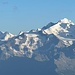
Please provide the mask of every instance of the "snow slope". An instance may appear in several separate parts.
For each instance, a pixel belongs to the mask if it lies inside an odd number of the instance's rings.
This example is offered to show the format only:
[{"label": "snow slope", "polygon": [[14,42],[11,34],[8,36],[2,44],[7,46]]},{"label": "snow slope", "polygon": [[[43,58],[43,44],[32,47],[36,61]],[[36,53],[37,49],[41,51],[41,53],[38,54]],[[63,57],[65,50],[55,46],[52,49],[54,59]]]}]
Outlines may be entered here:
[{"label": "snow slope", "polygon": [[61,37],[73,39],[74,38],[75,40],[75,32],[74,34],[75,30],[75,26],[74,23],[73,23],[69,20],[65,18],[64,19],[57,22],[56,24],[45,30],[44,31],[48,34],[52,34],[52,33],[57,36],[61,36]]}]

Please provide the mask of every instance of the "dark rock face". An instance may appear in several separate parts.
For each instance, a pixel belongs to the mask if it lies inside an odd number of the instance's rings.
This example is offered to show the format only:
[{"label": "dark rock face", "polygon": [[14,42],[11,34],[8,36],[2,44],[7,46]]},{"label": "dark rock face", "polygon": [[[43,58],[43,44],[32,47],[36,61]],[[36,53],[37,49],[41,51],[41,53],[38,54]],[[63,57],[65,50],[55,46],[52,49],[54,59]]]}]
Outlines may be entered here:
[{"label": "dark rock face", "polygon": [[50,65],[50,61],[44,62],[39,62],[32,59],[24,58],[20,58],[14,57],[12,58],[7,59],[9,60],[4,61],[0,61],[0,74],[3,75],[57,75],[55,71],[54,73],[54,66],[52,65]]}]

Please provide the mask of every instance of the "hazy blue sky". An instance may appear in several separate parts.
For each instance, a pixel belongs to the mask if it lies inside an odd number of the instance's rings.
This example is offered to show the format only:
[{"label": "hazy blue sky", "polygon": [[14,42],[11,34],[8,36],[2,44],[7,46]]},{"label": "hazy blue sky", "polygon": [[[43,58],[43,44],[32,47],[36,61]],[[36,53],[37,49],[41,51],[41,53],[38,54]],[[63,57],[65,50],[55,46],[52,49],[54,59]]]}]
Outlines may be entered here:
[{"label": "hazy blue sky", "polygon": [[43,26],[52,21],[52,22],[56,22],[60,19],[65,18],[65,17],[72,20],[75,24],[75,0],[0,0],[0,31],[5,31],[3,32],[7,31],[10,32],[14,34],[18,34],[21,31],[27,31],[31,29],[35,29],[43,27]]}]

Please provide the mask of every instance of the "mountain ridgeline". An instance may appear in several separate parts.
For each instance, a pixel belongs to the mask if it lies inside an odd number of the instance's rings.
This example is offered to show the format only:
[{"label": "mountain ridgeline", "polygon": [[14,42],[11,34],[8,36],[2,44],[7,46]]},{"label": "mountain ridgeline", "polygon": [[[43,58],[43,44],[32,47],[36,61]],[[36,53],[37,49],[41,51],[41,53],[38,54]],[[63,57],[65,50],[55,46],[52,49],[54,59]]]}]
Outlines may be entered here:
[{"label": "mountain ridgeline", "polygon": [[61,20],[60,19],[57,23],[53,23],[51,22],[47,25],[40,29],[39,28],[36,30],[32,30],[28,32],[21,32],[17,35],[14,35],[10,33],[6,32],[0,32],[0,65],[0,74],[3,75],[7,74],[8,75],[31,75],[29,74],[34,75],[75,75],[75,24],[66,18],[65,18]]}]

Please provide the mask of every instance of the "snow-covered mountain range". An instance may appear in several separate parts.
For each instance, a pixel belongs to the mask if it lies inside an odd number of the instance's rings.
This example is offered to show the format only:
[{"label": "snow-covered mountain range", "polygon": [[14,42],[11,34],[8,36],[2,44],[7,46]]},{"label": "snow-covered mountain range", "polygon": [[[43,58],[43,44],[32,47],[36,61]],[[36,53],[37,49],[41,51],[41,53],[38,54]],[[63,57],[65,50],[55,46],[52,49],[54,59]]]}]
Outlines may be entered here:
[{"label": "snow-covered mountain range", "polygon": [[28,32],[21,32],[17,35],[14,35],[10,33],[6,32],[0,32],[0,60],[4,60],[12,57],[25,57],[30,58],[36,60],[40,62],[44,62],[48,61],[52,63],[54,65],[56,65],[55,72],[57,72],[58,75],[75,75],[75,24],[66,18],[65,18],[61,20],[60,19],[57,23],[53,23],[51,22],[47,25],[40,29],[39,28],[36,30],[32,30]]}]

